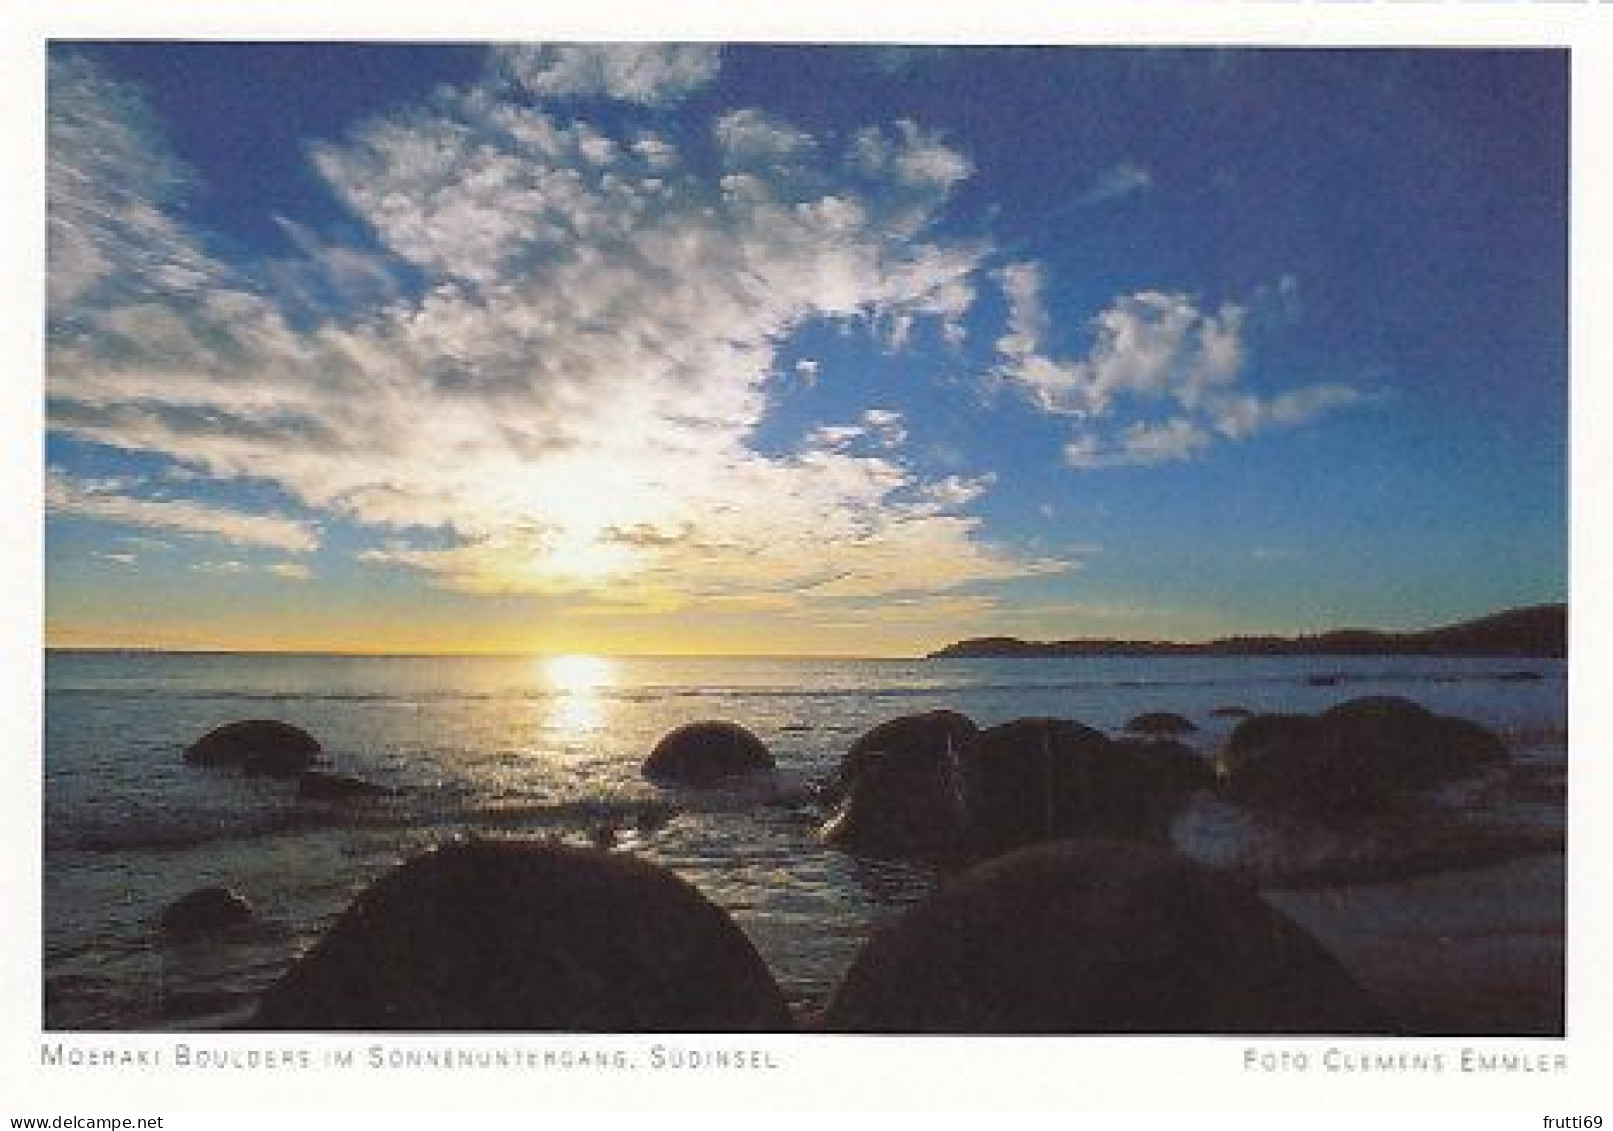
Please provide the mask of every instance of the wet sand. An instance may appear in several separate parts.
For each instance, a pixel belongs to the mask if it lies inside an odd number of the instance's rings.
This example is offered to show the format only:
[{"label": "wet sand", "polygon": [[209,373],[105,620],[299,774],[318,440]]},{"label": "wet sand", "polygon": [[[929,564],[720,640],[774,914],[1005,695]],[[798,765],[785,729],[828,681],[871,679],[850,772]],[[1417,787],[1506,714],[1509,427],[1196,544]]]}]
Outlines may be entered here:
[{"label": "wet sand", "polygon": [[1317,937],[1402,1024],[1403,1035],[1562,1035],[1564,1030],[1565,856],[1544,854],[1493,866],[1438,873],[1392,882],[1300,890],[1269,888],[1262,893],[1267,900]]}]

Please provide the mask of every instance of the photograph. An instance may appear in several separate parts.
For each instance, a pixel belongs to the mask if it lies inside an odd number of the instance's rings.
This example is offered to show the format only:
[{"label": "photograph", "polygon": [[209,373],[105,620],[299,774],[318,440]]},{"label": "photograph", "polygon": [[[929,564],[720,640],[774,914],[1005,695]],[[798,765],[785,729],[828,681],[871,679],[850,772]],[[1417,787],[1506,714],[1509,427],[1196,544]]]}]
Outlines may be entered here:
[{"label": "photograph", "polygon": [[30,1069],[63,1085],[145,1048],[163,1070],[340,1069],[378,1079],[421,1073],[583,1067],[622,1079],[777,1071],[775,1058],[1017,1050],[1050,1063],[1080,1037],[1121,1058],[1157,1038],[1208,1038],[1229,1081],[1569,1077],[1579,1016],[1570,971],[1569,805],[1587,743],[1570,726],[1570,635],[1581,693],[1582,574],[1570,602],[1570,381],[1577,56],[1566,42],[1023,42],[677,36],[52,34],[39,42],[40,247],[37,416],[31,423],[40,598],[31,657],[37,919],[25,919]]}]

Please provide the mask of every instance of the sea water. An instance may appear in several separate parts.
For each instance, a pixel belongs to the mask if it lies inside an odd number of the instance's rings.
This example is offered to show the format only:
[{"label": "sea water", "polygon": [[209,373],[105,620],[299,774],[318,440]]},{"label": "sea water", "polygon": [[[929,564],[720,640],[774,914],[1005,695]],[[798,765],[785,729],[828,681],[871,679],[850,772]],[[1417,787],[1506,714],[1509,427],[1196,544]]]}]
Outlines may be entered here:
[{"label": "sea water", "polygon": [[[42,764],[44,1025],[51,1029],[158,1029],[221,1024],[247,1016],[254,998],[381,872],[435,842],[465,832],[601,841],[668,866],[729,912],[762,954],[795,1007],[808,1012],[821,1003],[872,928],[932,890],[931,870],[853,856],[820,843],[806,787],[829,772],[860,732],[895,715],[941,708],[960,710],[986,726],[1029,715],[1070,718],[1117,733],[1135,713],[1174,710],[1199,726],[1187,741],[1210,758],[1233,725],[1216,708],[1313,712],[1358,695],[1397,694],[1495,728],[1520,764],[1562,770],[1567,760],[1566,665],[1556,661],[1403,657],[1218,657],[899,660],[381,657],[51,652],[46,657]],[[186,765],[183,748],[215,725],[244,718],[275,718],[304,727],[322,743],[334,768],[386,786],[392,793],[374,804],[300,802],[291,783]],[[639,766],[660,735],[695,719],[730,719],[751,728],[772,750],[780,769],[763,787],[709,794],[662,790],[642,779]],[[155,927],[162,909],[182,894],[210,883],[235,888],[259,911],[259,930],[227,942],[163,943]],[[1209,801],[1183,815],[1177,847],[1214,865],[1240,850],[1238,817]],[[1465,802],[1550,831],[1565,820],[1560,798],[1490,793]]]}]

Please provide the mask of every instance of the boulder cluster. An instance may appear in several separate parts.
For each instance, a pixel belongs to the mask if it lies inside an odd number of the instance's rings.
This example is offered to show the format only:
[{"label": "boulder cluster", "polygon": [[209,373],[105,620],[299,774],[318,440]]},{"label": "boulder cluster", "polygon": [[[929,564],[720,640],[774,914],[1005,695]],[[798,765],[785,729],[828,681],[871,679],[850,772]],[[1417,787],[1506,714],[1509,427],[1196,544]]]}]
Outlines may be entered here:
[{"label": "boulder cluster", "polygon": [[[1183,859],[1170,849],[1170,823],[1192,795],[1209,790],[1236,804],[1328,818],[1382,808],[1505,759],[1504,745],[1481,726],[1436,715],[1403,698],[1350,701],[1315,716],[1252,714],[1240,719],[1214,764],[1176,739],[1194,726],[1178,715],[1139,715],[1118,739],[1070,719],[1026,718],[983,729],[958,712],[936,711],[888,720],[857,739],[819,790],[822,840],[860,855],[937,862],[943,876],[931,897],[885,924],[865,943],[831,995],[818,1023],[832,1031],[996,1033],[1394,1033],[1397,1025],[1321,945],[1235,877]],[[673,1031],[782,1030],[796,1024],[766,964],[730,917],[673,872],[628,855],[534,840],[459,838],[404,863],[369,887],[261,1001],[254,1029]],[[709,789],[775,766],[757,736],[733,722],[700,722],[674,729],[653,749],[642,770],[655,783]],[[306,774],[319,746],[295,727],[255,721],[216,730],[187,751],[187,759],[213,765],[267,758]],[[188,939],[238,928],[252,912],[234,892],[207,888],[183,899],[161,921],[164,933]],[[363,786],[326,772],[312,788],[340,797]]]},{"label": "boulder cluster", "polygon": [[1030,844],[1078,836],[1163,842],[1176,809],[1196,790],[1214,785],[1210,765],[1175,740],[1111,737],[1075,721],[1050,718],[1026,718],[982,730],[960,713],[940,711],[894,719],[873,729],[854,744],[825,788],[835,807],[822,832],[828,842],[865,855],[950,861],[985,859]]},{"label": "boulder cluster", "polygon": [[185,748],[184,759],[188,764],[213,768],[236,768],[247,777],[264,777],[295,781],[297,798],[310,801],[339,802],[383,796],[390,792],[382,785],[323,767],[327,763],[321,744],[304,729],[278,720],[242,720],[218,726]]}]

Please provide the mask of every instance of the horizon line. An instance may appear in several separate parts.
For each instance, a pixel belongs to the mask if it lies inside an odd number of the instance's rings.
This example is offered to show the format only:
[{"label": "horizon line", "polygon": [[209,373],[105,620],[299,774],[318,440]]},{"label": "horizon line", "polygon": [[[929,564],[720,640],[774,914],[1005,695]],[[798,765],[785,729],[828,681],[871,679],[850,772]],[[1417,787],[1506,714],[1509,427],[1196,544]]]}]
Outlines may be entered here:
[{"label": "horizon line", "polygon": [[128,645],[46,645],[42,648],[45,653],[71,653],[311,657],[352,658],[422,658],[552,659],[579,656],[607,659],[761,659],[788,660],[921,660],[928,657],[921,654],[902,655],[845,653],[701,652],[666,653],[644,652],[616,652],[605,650],[577,649],[514,651],[430,651],[408,650],[402,651],[277,648],[177,647]]},{"label": "horizon line", "polygon": [[612,659],[729,659],[911,661],[932,659],[935,652],[973,641],[1012,640],[1035,646],[1062,643],[1182,647],[1192,647],[1263,639],[1298,640],[1341,633],[1404,635],[1462,626],[1509,613],[1560,607],[1567,613],[1571,605],[1566,598],[1510,606],[1418,628],[1387,629],[1350,625],[1308,630],[1243,631],[1194,639],[1147,639],[1108,637],[1075,637],[1056,640],[1039,640],[999,634],[956,637],[947,643],[924,652],[897,655],[839,652],[626,652],[588,649],[521,650],[384,650],[309,648],[276,648],[93,644],[63,645],[43,641],[43,653],[85,653],[235,656],[242,655],[355,658],[461,658],[550,659],[568,656],[588,656]]}]

